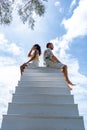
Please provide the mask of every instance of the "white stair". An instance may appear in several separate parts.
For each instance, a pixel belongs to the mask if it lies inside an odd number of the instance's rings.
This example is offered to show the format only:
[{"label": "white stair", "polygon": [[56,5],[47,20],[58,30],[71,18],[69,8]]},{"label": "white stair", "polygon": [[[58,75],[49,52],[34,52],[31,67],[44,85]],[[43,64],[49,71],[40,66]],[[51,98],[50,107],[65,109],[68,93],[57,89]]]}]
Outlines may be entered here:
[{"label": "white stair", "polygon": [[79,116],[78,108],[77,104],[74,104],[74,100],[73,95],[71,95],[70,91],[66,83],[63,75],[60,70],[42,67],[38,67],[40,68],[32,69],[26,69],[23,74],[19,82],[18,81],[18,85],[15,90],[15,93],[13,94],[12,103],[10,103],[9,102],[7,115],[3,115],[3,119],[2,126],[1,130],[85,130],[84,126],[83,117],[81,116]]},{"label": "white stair", "polygon": [[8,114],[16,114],[16,115],[18,114],[23,115],[21,114],[26,115],[28,115],[35,116],[33,115],[37,116],[35,115],[39,116],[37,115],[44,116],[50,116],[48,117],[53,116],[53,117],[60,116],[68,116],[66,115],[71,116],[78,116],[78,114],[77,105],[71,104],[54,104],[38,103],[11,103],[10,105],[9,103]]},{"label": "white stair", "polygon": [[74,104],[73,95],[69,96],[71,95],[55,95],[51,94],[53,95],[47,94],[31,94],[33,95],[27,94],[15,94],[14,93],[12,102],[15,103],[15,102],[18,103],[25,103],[23,102],[28,103],[43,103],[58,104]]},{"label": "white stair", "polygon": [[16,94],[48,94],[61,95],[61,94],[64,95],[69,95],[70,91],[68,89],[61,87],[17,87],[16,90]]},{"label": "white stair", "polygon": [[41,116],[43,117],[39,116],[35,116],[19,115],[7,115],[5,116],[4,117],[4,123],[2,127],[2,130],[84,130],[83,122],[83,118],[81,117],[75,116],[77,117],[60,117],[62,116],[55,117]]}]

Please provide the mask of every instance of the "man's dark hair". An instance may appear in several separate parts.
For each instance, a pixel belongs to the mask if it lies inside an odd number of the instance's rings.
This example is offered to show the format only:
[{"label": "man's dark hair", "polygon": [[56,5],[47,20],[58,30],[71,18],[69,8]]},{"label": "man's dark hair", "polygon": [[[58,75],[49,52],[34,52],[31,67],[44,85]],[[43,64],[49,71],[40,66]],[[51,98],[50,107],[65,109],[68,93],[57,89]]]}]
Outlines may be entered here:
[{"label": "man's dark hair", "polygon": [[50,44],[53,44],[50,42],[46,44],[46,48],[48,48]]}]

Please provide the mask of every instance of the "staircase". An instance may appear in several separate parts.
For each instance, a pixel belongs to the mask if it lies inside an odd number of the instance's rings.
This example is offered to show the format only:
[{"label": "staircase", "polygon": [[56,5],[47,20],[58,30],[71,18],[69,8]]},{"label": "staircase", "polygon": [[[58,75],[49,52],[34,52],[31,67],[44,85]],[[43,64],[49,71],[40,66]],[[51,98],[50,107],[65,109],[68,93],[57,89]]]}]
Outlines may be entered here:
[{"label": "staircase", "polygon": [[71,95],[70,91],[66,83],[63,75],[60,70],[56,69],[47,68],[43,67],[38,67],[40,68],[27,69],[26,68],[19,82],[18,83],[18,87],[17,85],[14,95],[13,93],[12,103],[9,103],[9,105],[7,115],[3,115],[2,127],[1,130],[85,130],[84,126],[83,117],[81,116],[79,116],[77,104],[74,104],[74,100],[73,95]]}]

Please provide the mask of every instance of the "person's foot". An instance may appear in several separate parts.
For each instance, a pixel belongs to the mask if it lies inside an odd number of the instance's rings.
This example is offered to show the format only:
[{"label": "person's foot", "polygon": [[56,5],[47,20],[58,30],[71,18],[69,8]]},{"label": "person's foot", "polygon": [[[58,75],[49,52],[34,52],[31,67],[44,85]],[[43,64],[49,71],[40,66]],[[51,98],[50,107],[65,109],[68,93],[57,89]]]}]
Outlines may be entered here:
[{"label": "person's foot", "polygon": [[72,86],[74,86],[76,85],[71,82],[71,81],[67,81],[68,84]]},{"label": "person's foot", "polygon": [[69,83],[69,85],[74,86],[77,84]]},{"label": "person's foot", "polygon": [[73,89],[68,83],[67,85],[70,90],[72,90]]},{"label": "person's foot", "polygon": [[72,90],[71,86],[70,88],[69,86],[70,90]]}]

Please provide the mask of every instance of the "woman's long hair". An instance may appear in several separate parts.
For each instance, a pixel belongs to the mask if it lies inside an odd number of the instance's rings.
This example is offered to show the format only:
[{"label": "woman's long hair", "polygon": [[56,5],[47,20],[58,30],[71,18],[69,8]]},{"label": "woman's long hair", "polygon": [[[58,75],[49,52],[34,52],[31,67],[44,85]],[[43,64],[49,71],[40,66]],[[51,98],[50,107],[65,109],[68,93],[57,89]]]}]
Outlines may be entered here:
[{"label": "woman's long hair", "polygon": [[35,46],[39,53],[40,56],[41,54],[41,47],[37,44],[33,45]]}]

